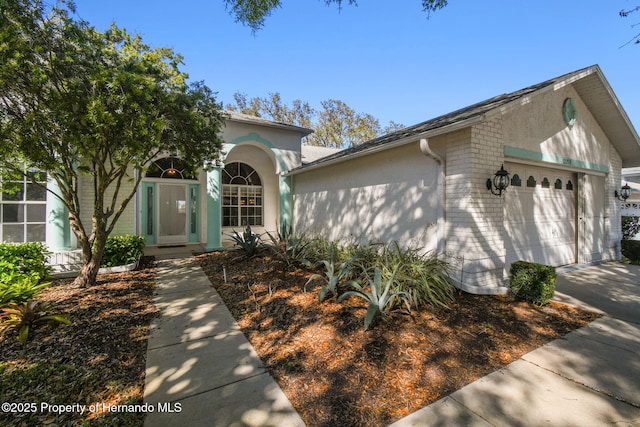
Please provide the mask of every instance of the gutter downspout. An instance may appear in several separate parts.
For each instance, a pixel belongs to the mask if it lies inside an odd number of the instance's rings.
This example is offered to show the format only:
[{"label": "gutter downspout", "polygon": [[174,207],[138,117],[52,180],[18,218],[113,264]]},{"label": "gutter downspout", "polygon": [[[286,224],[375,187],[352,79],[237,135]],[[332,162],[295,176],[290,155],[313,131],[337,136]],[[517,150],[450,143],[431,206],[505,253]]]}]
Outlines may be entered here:
[{"label": "gutter downspout", "polygon": [[437,251],[438,255],[443,255],[445,248],[445,228],[446,222],[444,205],[445,203],[445,160],[430,147],[428,138],[422,138],[420,141],[420,149],[423,154],[432,158],[438,163],[439,169],[437,187],[437,198],[438,202],[436,210],[437,218]]}]

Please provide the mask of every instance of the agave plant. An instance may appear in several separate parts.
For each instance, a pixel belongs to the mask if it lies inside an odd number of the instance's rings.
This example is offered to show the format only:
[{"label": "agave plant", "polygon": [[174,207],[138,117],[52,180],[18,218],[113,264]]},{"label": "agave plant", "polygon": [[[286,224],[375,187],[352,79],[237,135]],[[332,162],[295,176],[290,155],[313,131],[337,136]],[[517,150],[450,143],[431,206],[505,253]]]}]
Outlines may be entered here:
[{"label": "agave plant", "polygon": [[267,234],[271,243],[266,245],[274,254],[278,258],[279,258],[289,267],[293,266],[295,263],[299,263],[308,266],[312,265],[310,261],[306,258],[307,248],[310,242],[303,237],[294,237],[289,226],[288,228],[286,224],[280,228],[276,237],[268,231]]},{"label": "agave plant", "polygon": [[[316,273],[311,276],[306,283],[305,286],[315,279],[320,277],[325,283],[325,285],[321,287],[318,297],[321,302],[323,301],[331,295],[337,295],[338,289],[341,284],[341,282],[347,278],[351,272],[352,268],[351,260],[338,264],[333,258],[330,260],[322,260],[315,264],[316,266],[325,265],[325,271],[324,276]],[[352,282],[346,282],[341,286],[349,286]]]},{"label": "agave plant", "polygon": [[242,235],[240,235],[236,230],[232,230],[234,234],[231,237],[237,245],[241,247],[245,252],[248,257],[254,256],[257,252],[259,248],[260,242],[260,235],[252,232],[250,225],[247,225]]},{"label": "agave plant", "polygon": [[367,292],[359,283],[352,281],[347,284],[355,290],[345,292],[338,299],[338,303],[353,295],[361,298],[368,302],[368,309],[365,315],[364,324],[364,329],[367,330],[377,314],[384,315],[397,304],[398,300],[403,302],[410,312],[410,301],[409,296],[406,292],[400,291],[392,291],[391,287],[398,269],[397,265],[387,282],[383,285],[382,274],[380,268],[375,268],[373,280],[368,274],[367,279],[369,283],[370,292]]},{"label": "agave plant", "polygon": [[35,300],[31,300],[20,304],[10,304],[6,307],[0,310],[0,317],[2,320],[2,334],[14,329],[18,329],[18,339],[22,344],[26,343],[29,335],[30,329],[39,324],[58,322],[70,325],[69,314],[49,314],[51,307],[43,302]]}]

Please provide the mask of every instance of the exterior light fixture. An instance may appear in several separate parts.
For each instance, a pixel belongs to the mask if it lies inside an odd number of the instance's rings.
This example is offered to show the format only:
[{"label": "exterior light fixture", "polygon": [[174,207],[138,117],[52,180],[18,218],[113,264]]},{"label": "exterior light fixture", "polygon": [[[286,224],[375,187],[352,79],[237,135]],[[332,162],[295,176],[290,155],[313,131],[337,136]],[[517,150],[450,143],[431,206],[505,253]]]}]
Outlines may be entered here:
[{"label": "exterior light fixture", "polygon": [[486,182],[487,189],[494,195],[501,196],[503,191],[509,186],[510,180],[510,176],[508,172],[504,168],[503,164],[500,169],[495,174],[492,181],[490,177]]},{"label": "exterior light fixture", "polygon": [[631,187],[627,184],[629,183],[625,183],[625,184],[621,189],[619,193],[616,189],[614,192],[614,197],[623,202],[624,202],[630,197],[631,191]]}]

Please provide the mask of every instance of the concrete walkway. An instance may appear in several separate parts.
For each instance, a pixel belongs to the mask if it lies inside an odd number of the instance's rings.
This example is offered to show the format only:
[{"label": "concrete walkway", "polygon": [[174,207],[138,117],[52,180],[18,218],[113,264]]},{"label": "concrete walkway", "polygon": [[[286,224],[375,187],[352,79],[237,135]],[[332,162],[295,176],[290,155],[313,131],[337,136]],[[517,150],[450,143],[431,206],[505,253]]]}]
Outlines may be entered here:
[{"label": "concrete walkway", "polygon": [[[527,354],[515,362],[394,423],[392,427],[431,426],[640,426],[640,267],[611,263],[558,275],[556,300],[603,313],[603,318]],[[190,253],[158,252],[159,264],[155,302],[163,314],[155,321],[148,346],[145,394],[145,403],[153,404],[157,411],[147,414],[144,426],[305,426],[279,387],[270,376],[209,281]],[[176,412],[160,412],[166,403]]]},{"label": "concrete walkway", "polygon": [[177,253],[175,249],[167,255],[159,251],[155,255],[161,259],[158,264],[155,303],[162,313],[153,323],[148,345],[144,402],[153,406],[156,410],[146,415],[145,426],[152,427],[171,426],[207,427],[254,426],[305,426],[301,419],[277,384],[269,374],[204,273],[190,253]]},{"label": "concrete walkway", "polygon": [[394,423],[392,427],[428,426],[640,426],[640,267],[610,263],[558,275],[556,300],[603,313],[603,318],[527,354],[515,362]]}]

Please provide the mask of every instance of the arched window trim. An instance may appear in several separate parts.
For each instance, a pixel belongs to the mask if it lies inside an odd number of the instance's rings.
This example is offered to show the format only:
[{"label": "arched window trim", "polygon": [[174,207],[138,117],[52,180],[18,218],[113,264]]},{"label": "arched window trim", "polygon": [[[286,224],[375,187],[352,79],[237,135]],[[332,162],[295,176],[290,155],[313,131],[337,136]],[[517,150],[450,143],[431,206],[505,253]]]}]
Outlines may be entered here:
[{"label": "arched window trim", "polygon": [[187,167],[186,161],[174,156],[168,156],[155,160],[149,168],[145,175],[146,178],[176,179],[185,180],[183,179],[193,180],[197,180],[197,175]]},{"label": "arched window trim", "polygon": [[258,226],[264,225],[263,198],[263,192],[262,181],[256,170],[248,164],[241,162],[233,162],[226,164],[222,172],[223,195],[222,206],[222,223],[223,227],[243,227],[247,225]]}]

